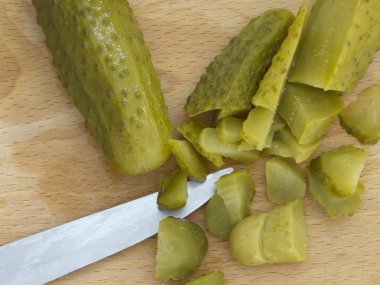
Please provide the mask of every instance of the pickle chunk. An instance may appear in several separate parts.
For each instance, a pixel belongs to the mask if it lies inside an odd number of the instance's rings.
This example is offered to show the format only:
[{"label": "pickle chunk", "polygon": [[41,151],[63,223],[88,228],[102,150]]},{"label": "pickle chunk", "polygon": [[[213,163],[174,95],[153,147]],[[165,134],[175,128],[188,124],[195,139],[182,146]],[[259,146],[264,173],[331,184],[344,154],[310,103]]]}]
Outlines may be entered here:
[{"label": "pickle chunk", "polygon": [[169,217],[161,221],[159,225],[158,236],[158,246],[156,258],[155,278],[165,281],[172,280],[179,280],[184,278],[201,265],[207,251],[208,243],[204,231],[199,226],[188,220]]},{"label": "pickle chunk", "polygon": [[242,120],[238,118],[231,117],[227,117],[222,120],[217,124],[216,129],[219,138],[224,142],[229,143],[233,143],[238,142],[242,140],[241,135],[241,131],[243,123],[243,120]]},{"label": "pickle chunk", "polygon": [[283,158],[279,157],[275,157],[266,162],[266,168],[267,195],[270,201],[274,203],[281,204],[285,204],[292,201],[303,198],[305,193],[306,187],[306,182],[303,174],[301,169],[295,164]]},{"label": "pickle chunk", "polygon": [[187,176],[180,170],[175,170],[169,178],[161,180],[160,187],[157,199],[157,204],[163,208],[170,210],[174,210],[179,209],[185,206],[187,201]]},{"label": "pickle chunk", "polygon": [[227,284],[225,280],[224,275],[222,272],[218,271],[214,271],[214,272],[209,273],[202,276],[196,279],[190,281],[185,284],[187,285],[225,285]]},{"label": "pickle chunk", "polygon": [[363,144],[375,144],[380,137],[380,84],[367,89],[360,94],[357,99],[348,105],[343,111],[340,116],[341,125],[345,128],[347,132],[355,137]]}]

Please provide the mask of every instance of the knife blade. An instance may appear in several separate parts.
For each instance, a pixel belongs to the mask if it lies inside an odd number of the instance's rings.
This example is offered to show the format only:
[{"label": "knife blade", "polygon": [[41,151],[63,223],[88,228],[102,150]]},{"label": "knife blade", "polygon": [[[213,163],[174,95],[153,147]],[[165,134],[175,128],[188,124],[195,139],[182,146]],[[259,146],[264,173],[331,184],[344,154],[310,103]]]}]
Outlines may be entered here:
[{"label": "knife blade", "polygon": [[159,222],[166,217],[171,216],[183,218],[197,209],[209,200],[215,191],[214,183],[222,176],[231,173],[234,169],[228,168],[208,175],[205,182],[188,181],[188,198],[186,206],[180,210],[170,211],[159,209],[156,202],[157,193],[152,194],[62,225],[0,247],[0,284],[15,285],[37,285],[46,283],[118,252],[136,244],[157,233]]}]

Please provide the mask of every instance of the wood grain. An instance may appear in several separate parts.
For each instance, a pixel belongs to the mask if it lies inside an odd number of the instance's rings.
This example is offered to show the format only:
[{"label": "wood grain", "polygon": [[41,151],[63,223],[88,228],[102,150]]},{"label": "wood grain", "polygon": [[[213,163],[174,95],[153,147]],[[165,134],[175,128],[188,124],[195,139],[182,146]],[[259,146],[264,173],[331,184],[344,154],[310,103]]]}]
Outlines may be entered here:
[{"label": "wood grain", "polygon": [[[173,158],[157,171],[143,177],[124,177],[118,174],[106,163],[99,147],[83,126],[83,120],[66,94],[51,63],[51,56],[45,47],[43,35],[35,20],[35,13],[30,0],[0,0],[0,225],[0,244],[5,244],[63,223],[130,200],[155,191],[159,180],[169,174],[176,166]],[[365,147],[370,154],[362,178],[367,188],[363,201],[354,217],[330,222],[320,207],[306,195],[306,211],[308,231],[308,261],[300,264],[271,265],[249,268],[241,266],[233,260],[228,249],[228,244],[209,235],[209,252],[202,266],[192,276],[216,269],[224,271],[229,284],[243,285],[248,284],[380,284],[380,145]],[[210,61],[251,18],[272,7],[283,7],[296,11],[302,0],[208,0],[130,0],[131,5],[142,28],[160,77],[173,124],[177,124],[186,117],[183,108],[185,100]],[[151,238],[138,245],[58,280],[52,284],[163,284],[153,279],[156,247],[156,238]],[[248,167],[256,180],[258,192],[252,205],[253,212],[268,211],[272,206],[265,197],[264,168],[265,161],[261,160]],[[344,144],[359,144],[349,136],[335,123],[319,149],[323,150]],[[378,56],[353,95],[346,96],[347,100],[354,98],[355,94],[367,86],[380,81],[380,57]],[[203,225],[204,209],[200,209],[191,219]]]}]

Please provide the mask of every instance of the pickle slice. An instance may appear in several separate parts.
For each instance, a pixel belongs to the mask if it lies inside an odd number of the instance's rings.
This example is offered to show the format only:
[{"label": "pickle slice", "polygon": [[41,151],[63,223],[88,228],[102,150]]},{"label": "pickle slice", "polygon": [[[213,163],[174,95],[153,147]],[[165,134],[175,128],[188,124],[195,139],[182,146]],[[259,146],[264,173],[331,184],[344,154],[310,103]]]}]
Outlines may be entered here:
[{"label": "pickle slice", "polygon": [[301,169],[295,164],[281,157],[276,157],[267,161],[266,166],[267,195],[270,201],[277,204],[285,204],[295,200],[303,198],[305,193],[306,187],[306,181]]},{"label": "pickle slice", "polygon": [[339,93],[331,91],[329,92],[325,92],[321,89],[319,89],[302,85],[291,84],[287,84],[281,103],[278,110],[279,114],[286,122],[292,132],[298,140],[299,144],[310,144],[321,139],[336,117],[343,108],[343,102],[339,97]]},{"label": "pickle slice", "polygon": [[260,157],[260,153],[256,150],[240,151],[238,148],[240,143],[227,143],[220,140],[217,134],[217,130],[213,128],[204,128],[201,133],[199,140],[199,144],[203,150],[208,153],[214,154],[218,154],[231,159],[238,161],[242,163],[250,163],[256,160]]},{"label": "pickle slice", "polygon": [[201,265],[207,251],[208,245],[207,239],[205,234],[201,227],[190,221],[183,219],[178,219],[173,217],[169,217],[162,220],[159,225],[158,236],[158,246],[156,258],[156,263],[155,278],[165,281],[172,280],[179,280],[184,278]]},{"label": "pickle slice", "polygon": [[208,230],[213,234],[224,239],[228,239],[230,232],[236,224],[244,218],[250,215],[250,205],[255,193],[255,184],[250,174],[246,171],[237,171],[231,174],[226,175],[219,179],[219,181],[215,183],[217,190],[216,192],[208,204],[206,210],[206,225]]},{"label": "pickle slice", "polygon": [[306,260],[306,250],[307,246],[306,237],[306,228],[304,216],[304,211],[303,200],[300,199],[293,202],[280,206],[275,207],[266,217],[263,236],[263,245],[265,257],[267,258],[268,263],[300,262]]},{"label": "pickle slice", "polygon": [[238,118],[230,117],[228,117],[223,119],[217,124],[216,129],[219,138],[224,142],[229,143],[233,143],[238,142],[242,140],[241,135],[241,131],[243,123],[243,120]]},{"label": "pickle slice", "polygon": [[343,111],[340,116],[341,125],[345,128],[347,132],[355,137],[363,144],[375,144],[380,137],[380,85],[376,85],[367,89],[358,95],[357,99],[349,104]]},{"label": "pickle slice", "polygon": [[200,155],[188,141],[170,139],[168,142],[170,148],[172,152],[175,157],[177,162],[182,170],[189,178],[198,180],[203,181],[206,179],[207,173],[205,166]]},{"label": "pickle slice", "polygon": [[272,143],[270,148],[264,149],[263,153],[267,155],[274,155],[282,157],[293,157],[296,163],[300,163],[308,159],[318,148],[320,144],[320,140],[310,144],[304,145],[299,144],[296,138],[291,132],[289,128],[285,127],[275,133]]},{"label": "pickle slice", "polygon": [[181,208],[185,206],[187,201],[187,176],[180,170],[175,170],[169,178],[161,180],[159,192],[157,198],[157,204],[161,207],[165,209],[172,210],[176,210]]},{"label": "pickle slice", "polygon": [[260,16],[251,20],[249,24],[245,27],[237,37],[233,38],[227,47],[210,64],[198,83],[194,91],[188,98],[185,108],[191,117],[210,110],[221,110],[218,118],[222,118],[246,111],[252,109],[251,98],[257,89],[258,84],[269,67],[272,58],[279,48],[287,33],[288,29],[294,18],[292,14],[287,10],[281,9],[272,9]]},{"label": "pickle slice", "polygon": [[204,157],[213,163],[215,166],[220,167],[224,164],[223,160],[221,155],[216,153],[210,153],[206,151],[202,150],[204,149],[199,145],[199,140],[203,129],[207,127],[207,126],[201,123],[192,120],[184,123],[181,123],[177,128],[177,129],[182,135],[185,138],[191,143],[198,153],[199,153]]},{"label": "pickle slice", "polygon": [[310,162],[310,169],[315,177],[319,179],[329,190],[340,196],[351,196],[355,194],[360,177],[361,172],[364,167],[364,165],[367,154],[364,150],[359,149],[353,146],[344,146],[322,153]]},{"label": "pickle slice", "polygon": [[380,48],[380,2],[376,0],[318,0],[313,8],[301,40],[299,51],[295,61],[295,65],[289,77],[289,81],[295,83],[301,83],[327,90],[348,91],[352,91],[362,77],[366,69],[372,60],[375,52]]},{"label": "pickle slice", "polygon": [[263,249],[263,237],[264,225],[267,214],[261,214],[259,215],[251,216],[244,219],[237,224],[232,231],[230,237],[230,244],[231,252],[235,259],[244,265],[258,265],[267,263],[266,257],[265,257]]},{"label": "pickle slice", "polygon": [[201,277],[198,278],[190,281],[185,284],[187,285],[225,285],[227,284],[225,280],[224,275],[222,272],[218,271],[214,271],[201,276]]}]

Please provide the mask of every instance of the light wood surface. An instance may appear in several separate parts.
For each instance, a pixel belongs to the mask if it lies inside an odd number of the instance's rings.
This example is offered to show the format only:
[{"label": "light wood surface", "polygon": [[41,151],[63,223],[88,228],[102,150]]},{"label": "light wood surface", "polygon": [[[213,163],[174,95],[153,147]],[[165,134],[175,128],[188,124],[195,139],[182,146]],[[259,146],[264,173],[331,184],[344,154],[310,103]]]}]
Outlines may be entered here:
[{"label": "light wood surface", "polygon": [[[52,227],[142,196],[157,190],[158,181],[169,174],[176,167],[173,158],[157,171],[143,177],[124,177],[116,173],[105,161],[99,147],[83,125],[83,120],[66,94],[51,63],[51,56],[45,47],[43,34],[35,19],[35,12],[30,0],[0,0],[0,245],[5,244]],[[356,214],[351,218],[329,221],[323,210],[306,194],[306,214],[308,230],[308,261],[300,264],[271,265],[249,268],[239,265],[230,255],[227,242],[219,240],[209,235],[209,251],[201,267],[192,276],[197,276],[208,271],[218,269],[223,271],[229,284],[272,284],[380,284],[380,145],[363,147],[370,153],[361,179],[367,184],[364,199]],[[186,99],[208,64],[228,42],[251,18],[272,7],[284,7],[296,11],[302,0],[130,0],[131,5],[143,31],[161,80],[172,122],[175,126],[186,117],[183,107]],[[116,255],[60,279],[52,284],[164,284],[153,279],[156,248],[156,236]],[[234,165],[238,168],[249,168],[257,183],[257,194],[251,206],[254,213],[268,211],[272,206],[265,197],[264,169],[265,161],[261,160],[249,166]],[[344,144],[358,144],[355,139],[349,137],[336,122],[323,141],[321,151]],[[345,96],[349,101],[359,91],[371,84],[380,83],[380,56],[377,57],[353,95]],[[204,207],[189,218],[204,226]]]}]

